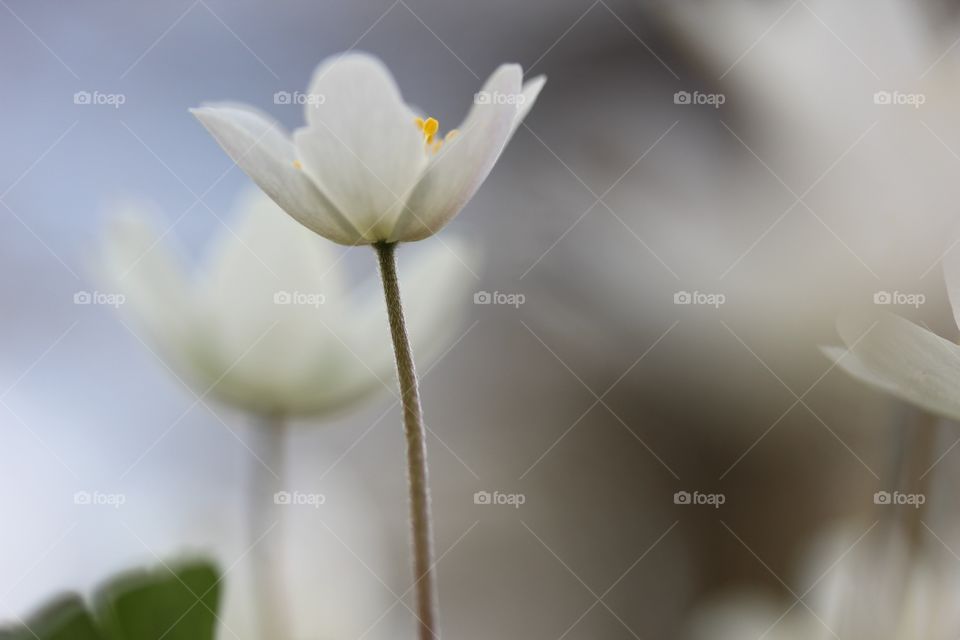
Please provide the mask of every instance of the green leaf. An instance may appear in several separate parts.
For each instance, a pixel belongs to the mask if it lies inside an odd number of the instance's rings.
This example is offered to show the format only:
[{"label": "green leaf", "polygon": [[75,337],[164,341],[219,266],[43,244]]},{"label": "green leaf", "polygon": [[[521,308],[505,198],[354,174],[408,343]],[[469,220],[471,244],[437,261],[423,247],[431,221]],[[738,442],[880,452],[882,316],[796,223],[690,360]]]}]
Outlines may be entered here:
[{"label": "green leaf", "polygon": [[31,616],[20,627],[7,631],[0,631],[0,640],[105,640],[80,597],[75,594],[66,594],[53,601]]},{"label": "green leaf", "polygon": [[130,571],[114,578],[98,589],[94,599],[94,615],[77,594],[66,594],[50,602],[22,624],[6,629],[0,629],[0,640],[212,640],[215,634],[220,596],[218,569],[209,561],[199,560],[147,570]]},{"label": "green leaf", "polygon": [[103,587],[96,596],[96,610],[108,640],[213,640],[216,624],[216,612],[219,602],[219,573],[212,565],[205,563],[193,563],[175,567],[164,567],[149,571],[131,572],[115,579]]}]

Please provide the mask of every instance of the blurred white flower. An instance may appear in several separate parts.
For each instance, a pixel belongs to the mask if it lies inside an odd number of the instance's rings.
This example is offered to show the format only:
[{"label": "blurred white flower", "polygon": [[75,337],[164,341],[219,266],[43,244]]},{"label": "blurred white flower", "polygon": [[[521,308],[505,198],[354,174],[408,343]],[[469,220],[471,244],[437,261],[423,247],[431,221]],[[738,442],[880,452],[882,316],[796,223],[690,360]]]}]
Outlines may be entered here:
[{"label": "blurred white flower", "polygon": [[[766,223],[750,231],[756,239],[790,203],[775,199],[785,193],[803,202],[787,217],[808,218],[770,253],[786,265],[804,264],[791,275],[796,284],[788,289],[802,308],[812,304],[800,287],[825,301],[824,291],[853,287],[870,269],[883,279],[920,278],[952,238],[945,237],[953,225],[957,194],[955,116],[960,100],[960,61],[950,29],[936,30],[923,4],[888,0],[761,2],[737,0],[721,3],[664,3],[665,11],[683,39],[706,66],[708,81],[717,83],[728,99],[722,120],[760,158],[760,162],[728,131],[722,131],[745,160],[743,172],[758,179],[757,192],[771,180],[777,188],[766,202],[756,202]],[[783,280],[779,272],[755,265],[756,277]],[[813,248],[828,255],[809,261]],[[760,257],[751,252],[745,270]],[[776,242],[776,233],[762,242]],[[709,239],[712,228],[700,232]]]},{"label": "blurred white flower", "polygon": [[[718,322],[719,318],[785,382],[806,388],[828,367],[815,348],[851,300],[867,300],[879,289],[929,293],[927,271],[954,238],[959,193],[956,114],[960,111],[960,51],[946,21],[942,30],[931,29],[924,5],[896,0],[731,1],[653,3],[652,18],[660,15],[685,51],[677,82],[653,61],[651,76],[666,79],[664,86],[639,89],[630,80],[631,65],[598,65],[566,99],[552,102],[542,129],[547,132],[588,113],[606,124],[601,131],[569,132],[570,141],[543,137],[590,186],[619,183],[604,199],[616,217],[599,205],[576,225],[585,208],[568,210],[584,188],[575,181],[530,195],[543,214],[566,211],[568,215],[543,216],[532,237],[546,254],[524,281],[549,287],[556,308],[536,305],[542,323],[577,350],[573,368],[606,363],[615,378],[640,354],[625,353],[622,344],[652,345],[676,319],[681,322],[646,360],[665,389],[673,388],[688,421],[708,427],[719,417],[744,429],[738,436],[758,437],[770,412],[784,410],[775,378]],[[835,400],[824,397],[817,411],[832,429],[876,428],[894,421],[886,402],[851,402],[849,394]],[[679,290],[725,294],[722,315],[707,307],[677,307],[671,298]],[[677,90],[726,97],[721,108],[674,103]],[[922,107],[882,103],[877,92],[924,96]],[[692,387],[705,390],[695,407],[682,400]],[[781,423],[776,433],[809,434]],[[932,303],[918,313],[932,321]],[[608,260],[595,258],[601,245]],[[599,105],[595,95],[611,96]]]},{"label": "blurred white flower", "polygon": [[512,135],[533,104],[546,79],[541,75],[523,85],[521,67],[507,63],[497,69],[474,99],[474,105],[460,128],[440,137],[438,121],[420,116],[404,102],[390,72],[379,60],[367,54],[347,53],[328,58],[317,69],[304,100],[306,124],[289,136],[275,121],[254,109],[233,105],[208,105],[192,111],[236,163],[288,214],[315,232],[335,242],[348,245],[421,240],[437,232],[459,212],[487,176]]},{"label": "blurred white flower", "polygon": [[[370,393],[389,386],[394,366],[381,294],[374,279],[357,285],[348,283],[338,250],[283,214],[271,200],[256,190],[242,196],[235,221],[216,238],[202,267],[189,277],[181,260],[147,218],[144,208],[130,205],[108,230],[105,243],[105,274],[114,289],[127,297],[123,309],[135,318],[135,331],[144,331],[151,345],[176,373],[187,379],[199,394],[209,392],[225,402],[263,416],[311,416],[333,412]],[[472,278],[458,256],[465,248],[449,238],[446,243],[417,251],[405,272],[410,326],[414,347],[423,350],[424,357],[437,354],[455,337]]]},{"label": "blurred white flower", "polygon": [[[841,368],[860,380],[933,413],[951,419],[960,420],[960,346],[903,318],[887,313],[876,317],[860,313],[842,315],[837,322],[838,333],[847,347],[824,347],[822,351]],[[960,323],[960,251],[949,255],[944,262],[944,269],[950,301],[956,322]]]},{"label": "blurred white flower", "polygon": [[[864,533],[865,525],[859,532],[829,533],[807,558],[801,571],[813,586],[793,590],[804,599],[802,603],[784,602],[755,593],[730,593],[699,609],[692,617],[690,637],[694,640],[739,640],[745,638],[764,638],[770,640],[827,640],[831,638],[870,638],[876,640],[952,640],[960,635],[960,620],[955,603],[960,594],[960,575],[948,550],[941,547],[912,547],[900,534],[884,535],[882,526]],[[950,560],[946,563],[940,561],[940,553]]]}]

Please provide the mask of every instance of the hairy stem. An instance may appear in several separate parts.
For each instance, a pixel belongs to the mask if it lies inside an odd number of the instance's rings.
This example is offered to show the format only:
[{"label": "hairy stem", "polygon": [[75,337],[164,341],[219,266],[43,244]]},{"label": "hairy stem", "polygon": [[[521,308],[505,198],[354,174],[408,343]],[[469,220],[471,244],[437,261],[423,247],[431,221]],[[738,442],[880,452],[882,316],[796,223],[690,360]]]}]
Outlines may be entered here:
[{"label": "hairy stem", "polygon": [[249,473],[248,486],[247,523],[253,584],[254,608],[260,637],[281,640],[291,640],[290,614],[283,569],[284,563],[281,518],[282,505],[275,500],[275,496],[282,488],[285,463],[284,449],[286,438],[285,420],[279,416],[260,416],[254,420],[251,449],[259,460],[255,459]]},{"label": "hairy stem", "polygon": [[437,625],[437,599],[434,568],[433,536],[426,453],[426,441],[417,378],[402,306],[396,267],[395,244],[381,243],[376,246],[397,367],[407,448],[407,461],[415,586],[418,623],[418,639],[431,640],[439,637]]}]

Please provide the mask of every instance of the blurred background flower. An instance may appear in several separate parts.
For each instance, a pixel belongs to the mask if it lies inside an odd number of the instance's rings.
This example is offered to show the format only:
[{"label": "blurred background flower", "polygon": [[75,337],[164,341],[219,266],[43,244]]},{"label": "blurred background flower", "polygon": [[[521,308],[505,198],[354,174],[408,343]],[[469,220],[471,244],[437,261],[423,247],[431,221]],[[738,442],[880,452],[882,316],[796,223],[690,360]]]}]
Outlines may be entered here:
[{"label": "blurred background flower", "polygon": [[960,572],[950,558],[952,552],[939,541],[914,546],[902,529],[878,524],[847,522],[822,531],[797,572],[803,587],[784,600],[753,593],[727,594],[691,616],[692,638],[697,639],[771,638],[775,640],[870,637],[884,640],[943,639],[955,638],[960,628],[960,621],[954,605],[960,585]]},{"label": "blurred background flower", "polygon": [[[392,390],[393,362],[388,334],[383,330],[386,316],[377,282],[350,282],[342,252],[289,218],[269,197],[254,189],[243,195],[236,214],[213,242],[202,267],[191,277],[167,235],[156,229],[142,208],[130,208],[114,222],[104,246],[106,286],[122,298],[121,310],[132,315],[137,330],[143,327],[152,343],[144,346],[169,362],[173,375],[188,378],[199,395],[211,395],[258,416],[327,417],[374,391]],[[409,283],[410,330],[414,344],[426,360],[442,352],[463,328],[460,321],[472,280],[462,261],[468,250],[459,241],[448,238],[445,243],[415,251],[403,276]]]},{"label": "blurred background flower", "polygon": [[[467,256],[459,267],[472,282],[466,322],[424,378],[425,417],[429,426],[445,633],[459,638],[524,637],[608,638],[679,637],[703,603],[750,587],[778,602],[795,590],[812,538],[836,517],[902,520],[915,511],[953,549],[959,548],[954,493],[960,463],[956,432],[830,368],[817,346],[836,343],[835,319],[846,306],[876,306],[953,337],[938,259],[955,240],[958,159],[956,9],[947,0],[674,2],[622,0],[463,4],[423,0],[267,4],[208,0],[146,6],[98,2],[47,6],[20,0],[3,0],[0,36],[10,55],[0,58],[5,114],[0,172],[3,314],[0,318],[1,463],[17,482],[0,487],[0,514],[19,525],[0,529],[0,607],[20,611],[61,583],[91,580],[117,564],[149,555],[118,519],[158,550],[218,542],[227,567],[245,548],[230,545],[240,505],[224,502],[250,464],[250,453],[142,347],[86,275],[104,224],[100,211],[115,198],[136,194],[159,201],[161,221],[191,258],[234,221],[227,213],[247,179],[184,110],[205,100],[226,98],[260,105],[287,128],[302,123],[302,90],[318,60],[353,46],[387,60],[407,98],[443,122],[459,122],[469,109],[473,90],[505,59],[551,79],[478,195],[437,239],[467,235],[484,256],[484,272]],[[366,594],[341,608],[383,636],[410,633],[412,617],[400,604],[378,618],[408,587],[401,433],[389,399],[320,429],[296,431],[290,446],[304,460],[337,461],[323,483],[338,481],[358,494],[339,521],[312,509],[312,550],[352,566],[336,572],[343,593]],[[129,505],[109,512],[72,505],[77,488],[125,494]],[[925,494],[923,507],[874,504],[877,490]],[[342,260],[358,278],[373,272],[367,252],[351,250]],[[519,508],[494,501],[515,494],[526,498]],[[104,303],[74,305],[77,292]],[[346,553],[320,520],[355,550]],[[916,535],[938,544],[921,525]]]}]

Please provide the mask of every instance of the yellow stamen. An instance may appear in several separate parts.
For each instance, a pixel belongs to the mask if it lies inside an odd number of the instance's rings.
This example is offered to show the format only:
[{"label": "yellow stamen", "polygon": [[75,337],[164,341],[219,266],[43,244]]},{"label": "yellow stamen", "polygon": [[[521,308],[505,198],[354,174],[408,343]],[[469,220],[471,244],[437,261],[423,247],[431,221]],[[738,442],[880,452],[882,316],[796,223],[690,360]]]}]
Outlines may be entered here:
[{"label": "yellow stamen", "polygon": [[300,161],[295,159],[292,163],[292,164],[294,168],[300,170],[302,169],[302,165]]},{"label": "yellow stamen", "polygon": [[459,130],[453,129],[448,132],[442,139],[437,139],[432,142],[432,144],[428,142],[428,146],[431,152],[435,154],[439,152],[443,145],[447,142],[455,138],[459,134]]},{"label": "yellow stamen", "polygon": [[431,144],[435,136],[439,129],[439,123],[435,118],[429,117],[425,119],[418,117],[415,120],[415,124],[419,130],[423,133],[427,144]]}]

